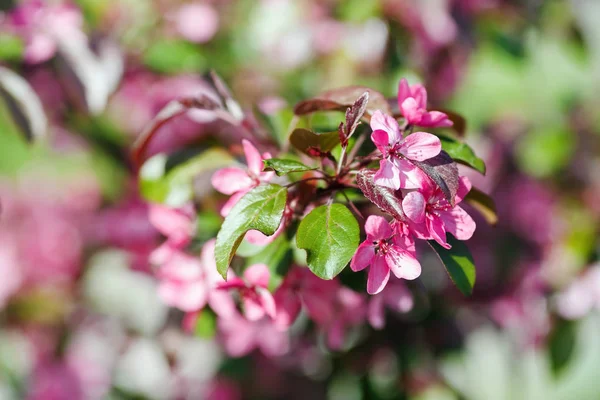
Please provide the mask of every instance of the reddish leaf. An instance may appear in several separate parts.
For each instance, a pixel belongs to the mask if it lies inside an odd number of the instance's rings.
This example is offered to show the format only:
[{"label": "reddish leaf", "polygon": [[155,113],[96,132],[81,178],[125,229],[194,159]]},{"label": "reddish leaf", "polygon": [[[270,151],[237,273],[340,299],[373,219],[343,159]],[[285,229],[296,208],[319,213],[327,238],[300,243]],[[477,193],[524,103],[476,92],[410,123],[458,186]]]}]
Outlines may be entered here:
[{"label": "reddish leaf", "polygon": [[294,130],[290,136],[290,143],[297,149],[311,156],[318,156],[322,153],[326,153],[332,150],[341,141],[337,131],[319,134],[303,128],[299,128]]},{"label": "reddish leaf", "polygon": [[402,199],[396,195],[392,189],[375,184],[374,179],[375,171],[368,169],[361,169],[357,175],[356,180],[359,187],[365,196],[382,211],[391,215],[396,219],[403,221],[406,219],[402,206]]},{"label": "reddish leaf", "polygon": [[353,134],[357,127],[366,110],[369,99],[369,92],[365,91],[346,111],[345,117],[346,121],[344,127],[344,131],[346,139],[350,137]]},{"label": "reddish leaf", "polygon": [[344,111],[355,103],[356,99],[360,97],[363,93],[368,91],[369,99],[364,116],[368,121],[372,113],[378,109],[385,113],[390,114],[391,112],[385,97],[381,93],[362,86],[352,86],[332,90],[325,92],[314,98],[300,102],[295,106],[294,111],[296,115],[304,115],[319,111]]},{"label": "reddish leaf", "polygon": [[455,198],[457,193],[459,180],[457,164],[454,161],[445,151],[441,151],[439,155],[430,159],[420,162],[412,162],[432,179],[435,184],[439,186],[448,201],[454,206],[455,202]]},{"label": "reddish leaf", "polygon": [[219,103],[207,96],[204,95],[197,98],[185,98],[172,101],[165,106],[149,123],[134,143],[132,149],[132,156],[135,167],[139,168],[146,159],[146,151],[153,137],[158,130],[168,122],[174,118],[184,114],[191,109],[214,110],[220,114],[223,119],[232,120],[230,115],[227,119],[228,113],[222,109]]}]

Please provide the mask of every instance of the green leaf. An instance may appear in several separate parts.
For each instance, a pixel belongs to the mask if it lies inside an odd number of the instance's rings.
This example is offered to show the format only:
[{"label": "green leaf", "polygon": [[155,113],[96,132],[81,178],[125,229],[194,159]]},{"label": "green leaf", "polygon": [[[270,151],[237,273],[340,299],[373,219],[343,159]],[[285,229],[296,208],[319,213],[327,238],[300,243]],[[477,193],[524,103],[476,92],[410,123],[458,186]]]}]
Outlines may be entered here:
[{"label": "green leaf", "polygon": [[291,248],[289,240],[283,233],[261,251],[253,256],[247,259],[246,265],[248,266],[259,263],[267,265],[271,274],[271,277],[269,283],[269,290],[274,291],[279,287],[285,275],[293,262],[293,252]]},{"label": "green leaf", "polygon": [[296,238],[298,248],[306,250],[307,254],[307,263],[312,272],[323,279],[331,279],[341,272],[353,256],[359,244],[359,226],[354,216],[344,205],[336,203],[329,205],[323,205],[314,209],[303,219],[299,225]]},{"label": "green leaf", "polygon": [[206,59],[200,51],[200,48],[194,44],[179,40],[162,40],[152,44],[146,51],[143,57],[144,64],[156,71],[163,73],[195,72],[204,69],[206,63]]},{"label": "green leaf", "polygon": [[264,171],[275,171],[278,176],[286,175],[286,174],[294,172],[300,172],[312,170],[317,169],[309,167],[302,163],[294,160],[284,159],[280,159],[273,158],[262,161],[264,162]]},{"label": "green leaf", "polygon": [[24,50],[24,44],[22,40],[18,36],[4,33],[0,34],[0,60],[7,61],[20,61],[22,57]]},{"label": "green leaf", "polygon": [[216,169],[230,165],[233,161],[232,157],[224,150],[217,148],[213,148],[207,150],[172,168],[165,173],[167,158],[164,154],[160,154],[152,157],[145,162],[140,171],[140,190],[142,195],[146,200],[154,202],[165,203],[174,206],[179,206],[185,203],[191,199],[193,194],[192,185],[194,178],[205,173],[211,173]]},{"label": "green leaf", "polygon": [[247,230],[257,230],[266,235],[273,235],[279,226],[281,222],[287,199],[287,188],[274,184],[267,184],[256,187],[243,196],[240,200],[232,209],[226,218],[216,238],[215,255],[218,272],[225,278],[230,263]]},{"label": "green leaf", "polygon": [[340,143],[339,139],[339,135],[337,131],[330,132],[319,134],[303,128],[299,128],[294,130],[290,136],[290,143],[297,149],[309,155],[314,155],[310,153],[310,149],[316,149],[322,152],[329,152]]},{"label": "green leaf", "polygon": [[470,167],[485,175],[486,171],[486,167],[483,160],[475,155],[474,151],[466,144],[451,138],[444,136],[439,136],[442,145],[442,149],[448,153],[456,162]]},{"label": "green leaf", "polygon": [[460,291],[466,296],[471,295],[475,283],[476,273],[474,262],[469,250],[465,243],[455,238],[451,234],[447,234],[447,242],[453,247],[450,249],[445,249],[436,242],[432,240],[428,241],[444,265],[451,279]]},{"label": "green leaf", "polygon": [[208,309],[203,309],[197,317],[194,329],[194,332],[197,337],[208,339],[213,338],[215,334],[216,330],[216,315]]},{"label": "green leaf", "polygon": [[496,224],[498,220],[498,217],[494,200],[487,194],[474,187],[473,187],[466,196],[464,200],[481,213],[488,223],[492,225]]}]

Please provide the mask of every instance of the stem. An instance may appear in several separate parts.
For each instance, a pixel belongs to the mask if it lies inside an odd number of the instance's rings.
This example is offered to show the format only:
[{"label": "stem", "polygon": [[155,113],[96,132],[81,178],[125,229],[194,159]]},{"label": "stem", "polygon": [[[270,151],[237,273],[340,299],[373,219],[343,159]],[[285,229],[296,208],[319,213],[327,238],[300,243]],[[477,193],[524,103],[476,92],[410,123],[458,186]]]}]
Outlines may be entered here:
[{"label": "stem", "polygon": [[325,177],[309,177],[311,178],[307,178],[296,181],[288,184],[284,186],[284,187],[288,188],[300,183],[317,180],[320,180],[329,181],[329,178]]},{"label": "stem", "polygon": [[348,155],[348,157],[351,161],[355,158],[358,151],[362,145],[365,141],[367,136],[363,134],[364,135],[359,136],[354,145],[352,149]]},{"label": "stem", "polygon": [[342,146],[342,150],[338,164],[336,174],[337,175],[339,176],[343,166],[345,162],[346,156],[347,146],[343,147]]}]

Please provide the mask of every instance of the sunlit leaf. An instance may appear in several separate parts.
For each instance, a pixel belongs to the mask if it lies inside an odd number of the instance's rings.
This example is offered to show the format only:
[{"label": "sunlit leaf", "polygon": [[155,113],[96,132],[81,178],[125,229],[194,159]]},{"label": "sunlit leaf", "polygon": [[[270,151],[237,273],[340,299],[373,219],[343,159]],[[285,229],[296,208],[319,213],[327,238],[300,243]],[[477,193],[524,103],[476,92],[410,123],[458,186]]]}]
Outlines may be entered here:
[{"label": "sunlit leaf", "polygon": [[446,152],[442,150],[438,156],[429,159],[421,162],[413,162],[418,167],[427,175],[431,178],[436,185],[440,188],[451,205],[455,205],[455,199],[458,188],[459,179],[457,166],[453,159]]},{"label": "sunlit leaf", "polygon": [[306,250],[307,256],[307,263],[311,271],[323,279],[332,279],[344,269],[354,254],[358,246],[360,233],[358,224],[353,214],[342,204],[337,203],[328,205],[322,205],[312,210],[300,223],[297,231],[296,240],[298,248]]},{"label": "sunlit leaf", "polygon": [[391,215],[396,219],[402,221],[406,219],[402,206],[402,199],[398,197],[392,189],[375,184],[374,179],[375,171],[368,169],[362,169],[357,175],[357,184],[365,196],[382,211]]},{"label": "sunlit leaf", "polygon": [[442,144],[442,148],[457,162],[470,167],[485,175],[486,171],[486,167],[483,160],[475,155],[474,151],[466,144],[446,136],[440,136],[439,138]]},{"label": "sunlit leaf", "polygon": [[264,171],[275,171],[278,176],[285,175],[294,172],[300,172],[312,170],[317,168],[310,167],[300,162],[294,160],[284,159],[280,159],[273,158],[269,159],[263,160],[264,164]]},{"label": "sunlit leaf", "polygon": [[467,195],[464,200],[478,211],[480,212],[487,222],[493,225],[498,222],[498,217],[494,200],[488,195],[473,186]]},{"label": "sunlit leaf", "polygon": [[252,189],[238,201],[227,216],[217,236],[215,248],[215,255],[218,272],[226,279],[229,265],[246,232],[250,230],[257,230],[266,235],[273,235],[279,226],[281,222],[287,198],[287,188],[273,184],[265,184]]},{"label": "sunlit leaf", "polygon": [[351,86],[327,91],[314,98],[300,102],[295,106],[294,111],[297,115],[303,115],[312,113],[318,111],[344,111],[349,107],[353,105],[356,100],[365,92],[369,92],[369,100],[364,117],[369,120],[371,115],[375,110],[380,110],[387,114],[391,114],[386,98],[381,93],[369,88],[361,86]]},{"label": "sunlit leaf", "polygon": [[471,295],[475,283],[476,271],[473,259],[469,250],[465,243],[455,238],[451,234],[447,234],[447,242],[452,246],[451,249],[445,249],[436,242],[432,240],[428,242],[437,254],[451,279],[459,290],[466,296]]}]

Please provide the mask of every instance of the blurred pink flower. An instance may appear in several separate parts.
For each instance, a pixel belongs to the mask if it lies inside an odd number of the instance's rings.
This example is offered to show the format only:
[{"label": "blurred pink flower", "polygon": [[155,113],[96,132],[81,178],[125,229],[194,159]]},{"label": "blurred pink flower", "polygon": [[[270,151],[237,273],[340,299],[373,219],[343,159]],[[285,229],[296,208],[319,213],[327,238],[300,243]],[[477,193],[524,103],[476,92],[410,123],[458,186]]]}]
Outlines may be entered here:
[{"label": "blurred pink flower", "polygon": [[578,277],[564,290],[557,295],[556,300],[556,305],[558,313],[563,317],[569,319],[578,319],[584,317],[593,309],[600,309],[600,264],[596,264],[588,268],[582,275]]},{"label": "blurred pink flower", "polygon": [[358,248],[350,263],[352,271],[359,271],[369,266],[367,285],[367,293],[372,294],[379,293],[387,286],[391,270],[397,278],[412,280],[420,276],[422,267],[416,257],[415,243],[406,230],[396,224],[393,228],[382,216],[370,215],[365,223],[366,239]]},{"label": "blurred pink flower", "polygon": [[372,327],[376,329],[383,329],[385,325],[385,309],[387,308],[398,313],[405,313],[410,311],[414,305],[414,300],[410,291],[402,281],[393,281],[381,292],[371,297],[368,307],[368,320]]},{"label": "blurred pink flower", "polygon": [[195,312],[201,310],[208,304],[219,315],[228,316],[236,309],[232,298],[227,293],[217,289],[218,285],[224,282],[223,278],[218,274],[214,258],[214,239],[204,245],[200,258],[192,256],[180,251],[175,251],[159,269],[157,273],[159,281],[159,294],[162,300],[167,304],[187,312]]},{"label": "blurred pink flower", "polygon": [[398,90],[398,106],[402,114],[409,124],[424,127],[446,127],[454,125],[443,112],[436,111],[427,111],[427,91],[422,85],[417,84],[409,86],[406,79],[401,79]]},{"label": "blurred pink flower", "polygon": [[177,30],[182,37],[192,42],[199,43],[204,43],[212,39],[217,32],[219,27],[219,16],[217,12],[211,5],[198,2],[185,4],[175,11],[173,17]]},{"label": "blurred pink flower", "polygon": [[341,285],[335,293],[333,306],[334,310],[332,314],[331,319],[324,324],[321,324],[321,328],[325,331],[327,344],[332,350],[341,350],[346,343],[348,332],[353,328],[359,326],[364,322],[366,315],[366,306],[365,299],[361,294]]},{"label": "blurred pink flower", "polygon": [[56,4],[39,0],[29,0],[14,9],[9,15],[8,23],[10,28],[25,39],[26,43],[24,58],[26,62],[33,64],[41,63],[53,57],[57,49],[59,41],[64,40],[75,41],[73,40],[86,41],[86,37],[82,30],[83,20],[80,10],[71,5],[65,4]]},{"label": "blurred pink flower", "polygon": [[150,257],[151,262],[155,264],[163,264],[170,258],[171,254],[184,248],[191,241],[195,228],[195,211],[192,204],[188,204],[182,207],[174,208],[160,204],[150,204],[148,216],[150,223],[162,234],[167,238],[163,244],[153,251]]},{"label": "blurred pink flower", "polygon": [[28,391],[26,397],[27,400],[62,400],[66,399],[73,400],[84,400],[84,394],[76,373],[67,366],[63,364],[49,362],[38,365],[35,370],[28,386]]},{"label": "blurred pink flower", "polygon": [[233,207],[247,192],[261,183],[270,181],[274,176],[275,172],[263,172],[263,160],[272,158],[268,152],[261,155],[254,145],[249,141],[243,138],[242,143],[247,163],[247,168],[233,167],[228,167],[218,170],[212,177],[212,184],[215,189],[220,192],[227,195],[231,195],[230,199],[224,205],[221,210],[221,215],[226,216]]},{"label": "blurred pink flower", "polygon": [[407,216],[411,220],[410,229],[416,233],[417,237],[424,239],[433,239],[445,248],[451,247],[446,240],[446,231],[460,240],[469,240],[476,229],[476,224],[467,212],[458,205],[471,189],[471,182],[465,177],[461,177],[454,207],[446,200],[440,188],[428,179],[421,190],[408,193],[402,201],[403,208]]},{"label": "blurred pink flower", "polygon": [[256,321],[261,319],[266,316],[271,318],[275,318],[276,312],[276,308],[274,299],[268,288],[270,277],[270,273],[268,267],[264,264],[255,264],[248,267],[243,274],[243,279],[232,275],[226,282],[219,283],[217,287],[222,290],[235,289],[237,290],[241,298],[244,314],[249,320]]},{"label": "blurred pink flower", "polygon": [[270,318],[264,318],[255,321],[251,321],[236,312],[232,316],[224,318],[219,318],[218,325],[221,340],[227,353],[233,357],[240,357],[248,354],[255,349],[260,349],[265,356],[273,357],[280,356],[288,352],[290,344],[288,335],[276,327],[274,321]]},{"label": "blurred pink flower", "polygon": [[373,131],[371,138],[373,142],[382,153],[383,158],[380,162],[380,168],[373,178],[377,184],[394,189],[405,188],[419,188],[425,178],[423,173],[412,163],[407,160],[422,161],[437,156],[441,150],[441,142],[436,136],[423,132],[416,132],[403,139],[396,119],[377,110],[373,115],[370,124]]}]

